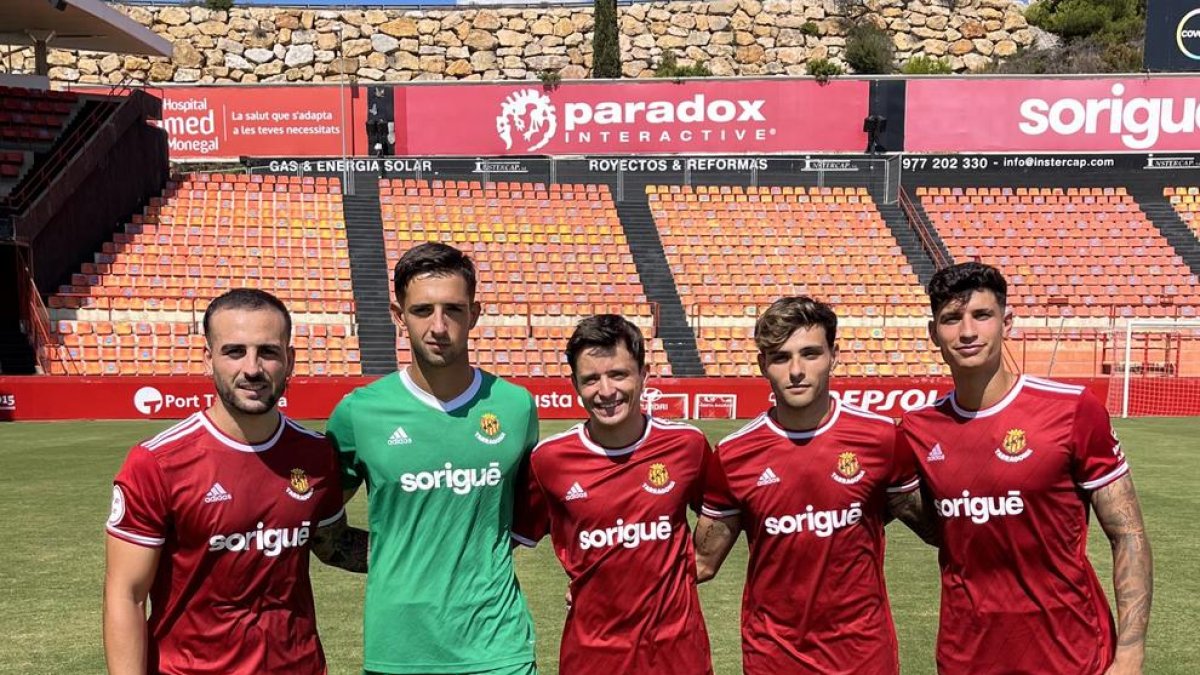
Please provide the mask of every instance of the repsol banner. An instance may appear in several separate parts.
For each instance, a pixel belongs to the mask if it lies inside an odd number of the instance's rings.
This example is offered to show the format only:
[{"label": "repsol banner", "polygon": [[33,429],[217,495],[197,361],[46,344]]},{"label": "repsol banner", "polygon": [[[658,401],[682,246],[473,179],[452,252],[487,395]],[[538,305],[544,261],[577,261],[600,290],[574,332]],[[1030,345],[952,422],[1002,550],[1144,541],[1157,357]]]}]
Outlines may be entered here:
[{"label": "repsol banner", "polygon": [[533,84],[403,86],[395,88],[397,125],[397,152],[412,155],[471,155],[689,153],[861,152],[866,138],[861,126],[868,109],[869,84],[865,81],[835,81],[823,86],[809,79],[776,79],[670,82],[570,83],[552,89]]},{"label": "repsol banner", "polygon": [[1144,49],[1144,66],[1149,71],[1200,71],[1200,0],[1150,0],[1147,4],[1147,22]]},{"label": "repsol banner", "polygon": [[[200,377],[0,377],[0,421],[110,419],[180,419],[212,405],[216,395],[210,380]],[[642,398],[642,408],[659,417],[682,419],[738,419],[754,417],[773,405],[773,394],[763,378],[691,378],[687,379],[655,379],[649,382]],[[952,388],[948,378],[841,378],[833,380],[833,395],[845,403],[893,417],[933,402]],[[326,419],[341,398],[357,387],[370,383],[371,378],[293,378],[279,407],[294,419]],[[561,378],[517,378],[513,381],[531,391],[542,419],[581,419],[587,415],[569,381]],[[1089,387],[1102,401],[1107,399],[1109,379],[1072,380]]]},{"label": "repsol banner", "polygon": [[1200,117],[1200,77],[1125,78],[993,79],[917,80],[907,82],[905,150],[918,153],[1027,152],[1159,152],[1196,151]]}]

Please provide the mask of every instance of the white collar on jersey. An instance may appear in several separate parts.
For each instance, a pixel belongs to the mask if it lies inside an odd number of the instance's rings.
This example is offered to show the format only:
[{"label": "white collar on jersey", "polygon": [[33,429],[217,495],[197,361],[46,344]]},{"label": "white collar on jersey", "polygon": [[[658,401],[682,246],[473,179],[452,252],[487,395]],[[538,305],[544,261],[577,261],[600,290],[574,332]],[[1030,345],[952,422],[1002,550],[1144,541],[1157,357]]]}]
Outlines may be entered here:
[{"label": "white collar on jersey", "polygon": [[197,413],[200,418],[202,424],[205,428],[214,438],[230,448],[243,452],[263,452],[273,447],[282,435],[287,423],[283,414],[279,412],[279,426],[269,439],[260,444],[245,444],[230,437],[221,431],[217,427],[204,412]]},{"label": "white collar on jersey", "polygon": [[801,440],[813,438],[829,430],[835,423],[840,415],[841,409],[840,401],[835,397],[831,396],[831,413],[828,420],[818,428],[807,431],[793,431],[785,429],[776,422],[771,416],[770,411],[763,414],[767,427],[780,436],[793,440]]},{"label": "white collar on jersey", "polygon": [[423,390],[414,382],[409,374],[409,366],[399,373],[401,382],[415,398],[434,409],[444,412],[451,412],[470,402],[477,395],[482,383],[482,372],[477,368],[473,368],[473,378],[471,383],[465,391],[450,401],[442,401],[430,393]]},{"label": "white collar on jersey", "polygon": [[953,410],[958,416],[968,419],[981,418],[990,416],[999,413],[1009,405],[1017,396],[1023,387],[1025,380],[1025,376],[1020,374],[1016,382],[1005,396],[998,402],[987,408],[975,411],[965,410],[958,405],[956,397],[956,392],[952,391],[949,397],[950,403]]},{"label": "white collar on jersey", "polygon": [[651,432],[654,422],[652,417],[643,414],[645,421],[645,428],[641,437],[631,445],[621,448],[607,448],[596,443],[590,438],[586,428],[586,423],[581,423],[577,426],[579,438],[584,446],[593,452],[610,457],[615,457],[628,455],[644,444]]}]

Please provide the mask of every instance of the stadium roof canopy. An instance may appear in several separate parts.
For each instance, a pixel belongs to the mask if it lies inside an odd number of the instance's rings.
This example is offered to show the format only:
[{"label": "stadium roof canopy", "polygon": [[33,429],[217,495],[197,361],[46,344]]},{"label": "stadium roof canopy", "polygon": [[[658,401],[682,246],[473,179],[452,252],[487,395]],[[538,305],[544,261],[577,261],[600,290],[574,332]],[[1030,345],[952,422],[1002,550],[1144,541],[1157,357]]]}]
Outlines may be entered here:
[{"label": "stadium roof canopy", "polygon": [[52,48],[171,57],[173,48],[170,42],[99,0],[0,0],[0,44],[21,45],[38,47],[39,43]]}]

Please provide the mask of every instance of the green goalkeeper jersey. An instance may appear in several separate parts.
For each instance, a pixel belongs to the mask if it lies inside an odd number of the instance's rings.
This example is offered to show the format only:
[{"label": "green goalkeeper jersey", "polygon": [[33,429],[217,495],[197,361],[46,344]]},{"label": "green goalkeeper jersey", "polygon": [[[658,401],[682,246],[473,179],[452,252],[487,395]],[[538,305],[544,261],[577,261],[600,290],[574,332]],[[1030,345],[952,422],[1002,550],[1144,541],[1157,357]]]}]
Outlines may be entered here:
[{"label": "green goalkeeper jersey", "polygon": [[534,633],[528,608],[515,576],[510,541],[514,487],[521,464],[539,438],[536,411],[530,392],[477,369],[471,387],[456,399],[445,403],[418,388],[403,370],[352,392],[334,409],[326,433],[339,451],[343,488],[350,489],[367,484],[370,548],[364,616],[364,669],[388,673],[456,673],[485,671],[534,661]]}]

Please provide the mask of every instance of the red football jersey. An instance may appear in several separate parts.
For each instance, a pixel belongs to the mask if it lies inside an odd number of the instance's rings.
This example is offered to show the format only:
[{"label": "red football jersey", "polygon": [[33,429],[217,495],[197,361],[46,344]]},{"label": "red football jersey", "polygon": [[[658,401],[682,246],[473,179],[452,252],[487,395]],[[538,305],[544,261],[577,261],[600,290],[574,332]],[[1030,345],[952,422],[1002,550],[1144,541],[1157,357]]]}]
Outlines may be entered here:
[{"label": "red football jersey", "polygon": [[560,648],[560,671],[569,675],[643,673],[662,675],[702,675],[712,672],[709,643],[697,591],[695,559],[687,516],[689,506],[698,511],[704,470],[711,448],[702,432],[689,425],[648,418],[644,435],[633,445],[620,449],[605,449],[591,440],[583,423],[541,442],[530,455],[527,488],[518,495],[513,538],[531,547],[549,531],[556,554],[568,574],[573,603],[566,620]]},{"label": "red football jersey", "polygon": [[743,671],[750,675],[779,675],[783,673],[898,673],[898,648],[884,580],[884,518],[888,492],[910,491],[919,487],[913,466],[896,453],[897,431],[893,420],[833,401],[830,416],[818,429],[802,432],[784,430],[766,412],[718,444],[714,462],[709,468],[702,512],[714,519],[739,514],[750,547],[742,610]]},{"label": "red football jersey", "polygon": [[1023,376],[1000,402],[982,411],[961,410],[951,393],[933,405],[904,415],[901,432],[917,463],[921,479],[932,499],[943,544],[940,553],[942,587],[937,662],[941,673],[1103,673],[1115,652],[1115,627],[1104,591],[1086,555],[1090,491],[1107,485],[1129,471],[1104,406],[1081,387]]},{"label": "red football jersey", "polygon": [[262,445],[244,445],[222,434],[203,413],[197,413],[132,449],[114,481],[112,511],[106,527],[109,535],[137,545],[163,548],[150,593],[148,662],[150,673],[207,673],[240,674],[264,673],[325,674],[325,658],[318,636],[309,570],[309,542],[316,528],[334,522],[343,511],[336,456],[324,437],[282,417],[274,435]]}]

